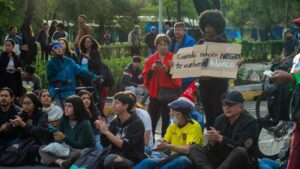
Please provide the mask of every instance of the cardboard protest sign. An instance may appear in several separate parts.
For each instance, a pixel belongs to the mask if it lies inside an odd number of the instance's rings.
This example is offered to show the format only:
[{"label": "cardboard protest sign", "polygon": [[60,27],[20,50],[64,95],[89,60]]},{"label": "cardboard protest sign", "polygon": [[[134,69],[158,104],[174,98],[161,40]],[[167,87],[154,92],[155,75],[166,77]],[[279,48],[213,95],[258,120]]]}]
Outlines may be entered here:
[{"label": "cardboard protest sign", "polygon": [[211,77],[227,78],[231,78],[235,79],[237,74],[238,68],[237,64],[240,60],[241,46],[240,44],[220,43],[206,42],[201,45],[196,45],[192,47],[180,49],[173,57],[173,68],[172,72],[173,74],[172,78],[196,77],[200,77],[204,76]]}]

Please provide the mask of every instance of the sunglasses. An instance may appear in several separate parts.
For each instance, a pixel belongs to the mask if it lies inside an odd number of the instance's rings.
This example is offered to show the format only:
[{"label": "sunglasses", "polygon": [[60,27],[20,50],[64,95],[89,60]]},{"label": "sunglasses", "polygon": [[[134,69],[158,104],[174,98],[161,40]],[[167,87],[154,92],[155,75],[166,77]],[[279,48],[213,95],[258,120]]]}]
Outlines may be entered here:
[{"label": "sunglasses", "polygon": [[231,103],[223,101],[222,102],[222,106],[225,106],[232,107],[240,103]]},{"label": "sunglasses", "polygon": [[59,44],[56,44],[51,48],[55,50],[57,49],[61,49],[63,47]]}]

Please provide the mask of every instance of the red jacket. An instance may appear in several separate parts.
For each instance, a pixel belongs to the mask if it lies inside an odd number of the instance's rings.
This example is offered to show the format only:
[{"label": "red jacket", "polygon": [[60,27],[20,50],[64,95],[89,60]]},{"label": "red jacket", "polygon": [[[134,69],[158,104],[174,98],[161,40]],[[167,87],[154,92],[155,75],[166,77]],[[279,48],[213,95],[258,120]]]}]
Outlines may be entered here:
[{"label": "red jacket", "polygon": [[[142,74],[144,78],[144,83],[145,85],[148,89],[151,97],[153,98],[157,98],[158,96],[158,94],[159,88],[178,89],[180,88],[181,84],[181,79],[172,79],[172,78],[165,70],[161,69],[157,69],[153,70],[153,72],[151,78],[148,78],[148,73],[151,69],[152,65],[157,61],[155,60],[160,60],[160,58],[158,52],[157,52],[151,56],[145,63],[144,70]],[[162,62],[167,68],[170,68],[169,61],[172,60],[173,56],[173,53],[169,52],[168,52],[164,58]]]}]

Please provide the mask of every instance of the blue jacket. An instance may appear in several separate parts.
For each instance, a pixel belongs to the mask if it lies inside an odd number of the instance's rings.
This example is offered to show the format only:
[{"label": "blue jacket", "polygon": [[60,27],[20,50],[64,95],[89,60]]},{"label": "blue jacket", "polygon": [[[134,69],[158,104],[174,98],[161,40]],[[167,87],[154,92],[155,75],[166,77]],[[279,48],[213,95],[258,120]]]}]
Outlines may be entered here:
[{"label": "blue jacket", "polygon": [[[88,79],[93,79],[97,76],[90,72],[74,62],[73,60],[69,58],[64,56],[65,57],[52,57],[50,61],[47,63],[46,72],[46,76],[49,83],[49,87],[48,89],[52,97],[60,98],[64,100],[66,98],[71,95],[75,94],[76,90],[76,79],[77,75],[83,78]],[[55,87],[59,87],[59,91],[56,95]]]},{"label": "blue jacket", "polygon": [[[187,34],[186,35],[185,33],[184,38],[182,42],[177,49],[175,49],[176,43],[176,39],[173,40],[169,46],[169,51],[170,51],[175,54],[176,53],[177,53],[179,49],[183,48],[190,47],[194,46],[196,43],[195,39],[192,38],[192,37]],[[185,89],[190,83],[196,79],[195,77],[189,77],[187,78],[182,78],[182,87]]]},{"label": "blue jacket", "polygon": [[182,42],[176,51],[175,47],[176,43],[176,39],[174,39],[171,43],[168,48],[169,48],[169,51],[175,54],[175,52],[176,54],[178,50],[182,48],[191,47],[195,45],[196,43],[195,39],[194,39],[190,36],[187,34],[186,35],[185,33],[184,38]]}]

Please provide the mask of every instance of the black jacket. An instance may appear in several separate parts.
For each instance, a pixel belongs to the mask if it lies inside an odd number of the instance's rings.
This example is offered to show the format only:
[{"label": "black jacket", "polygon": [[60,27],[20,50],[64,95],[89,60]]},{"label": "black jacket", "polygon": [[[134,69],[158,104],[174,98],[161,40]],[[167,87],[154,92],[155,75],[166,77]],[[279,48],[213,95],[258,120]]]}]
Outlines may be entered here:
[{"label": "black jacket", "polygon": [[155,49],[156,49],[154,42],[157,35],[158,34],[154,33],[151,32],[147,34],[145,38],[145,43],[147,44],[148,48]]},{"label": "black jacket", "polygon": [[[258,123],[247,111],[243,111],[240,116],[238,120],[235,123],[231,125],[229,120],[228,120],[224,114],[221,115],[217,117],[214,124],[214,128],[218,131],[220,131],[220,134],[223,135],[223,142],[215,145],[213,147],[211,144],[207,144],[207,147],[218,154],[221,159],[225,159],[234,148],[238,147],[242,147],[246,148],[249,156],[254,165],[257,166],[257,158],[258,144],[259,128]],[[231,130],[227,129],[231,128]]]},{"label": "black jacket", "polygon": [[[9,112],[3,112],[0,108],[0,126],[5,123],[10,123],[10,119],[14,119],[16,115],[19,115],[21,111],[21,108],[15,105],[12,105],[8,111]],[[17,133],[12,133],[11,135],[7,136],[2,132],[0,132],[0,139],[1,141],[9,143],[12,140],[17,137]]]},{"label": "black jacket", "polygon": [[[46,112],[42,111],[39,111],[35,112],[32,118],[31,117],[32,123],[33,124],[27,124],[24,128],[19,126],[20,127],[14,127],[11,125],[8,126],[4,132],[5,132],[7,136],[14,135],[17,133],[19,134],[21,140],[25,139],[32,138],[36,141],[36,144],[43,145],[43,144],[47,144],[49,143],[48,126],[48,116]],[[27,122],[30,118],[24,113],[23,112],[20,116],[24,122]]]},{"label": "black jacket", "polygon": [[144,148],[144,126],[142,122],[134,112],[129,118],[129,119],[122,124],[121,123],[119,119],[117,118],[111,122],[109,127],[109,131],[113,133],[114,135],[123,140],[123,144],[121,148],[118,147],[111,142],[105,135],[101,135],[101,141],[104,146],[105,147],[111,145],[112,145],[111,152],[113,154],[117,154],[130,160],[136,163],[140,162],[143,158]]},{"label": "black jacket", "polygon": [[125,90],[125,87],[128,86],[132,86],[137,87],[138,84],[143,84],[144,80],[142,76],[142,71],[139,67],[135,69],[133,69],[132,64],[129,64],[125,69],[123,73],[123,78],[121,88],[121,90]]},{"label": "black jacket", "polygon": [[[9,57],[7,53],[8,52],[3,52],[0,57],[0,88],[7,87],[8,87],[13,90],[16,96],[18,97],[22,96],[23,89],[22,84],[21,72],[17,71],[14,73],[8,73],[6,70],[7,66],[9,62]],[[14,68],[17,69],[18,67],[22,67],[21,61],[19,57],[13,53]]]}]

